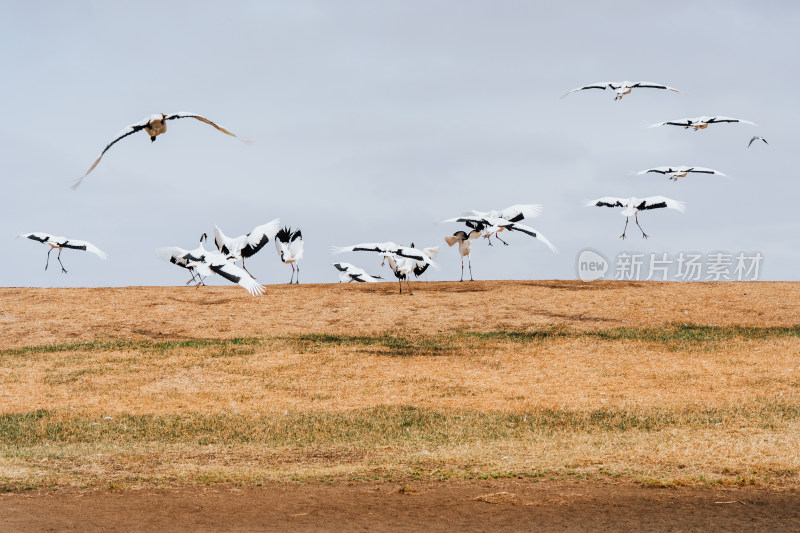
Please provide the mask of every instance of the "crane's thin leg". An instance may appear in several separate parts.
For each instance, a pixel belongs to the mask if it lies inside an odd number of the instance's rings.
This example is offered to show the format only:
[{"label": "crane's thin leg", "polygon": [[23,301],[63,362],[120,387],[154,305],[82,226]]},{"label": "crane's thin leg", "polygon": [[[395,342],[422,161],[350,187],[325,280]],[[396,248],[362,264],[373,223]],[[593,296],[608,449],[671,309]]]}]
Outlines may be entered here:
[{"label": "crane's thin leg", "polygon": [[49,262],[49,258],[51,251],[52,253],[53,248],[49,248],[51,249],[48,251],[46,264],[45,269],[46,271],[48,268]]},{"label": "crane's thin leg", "polygon": [[471,263],[471,255],[468,255],[469,267],[470,277],[470,281],[474,281],[473,276],[472,278]]},{"label": "crane's thin leg", "polygon": [[488,241],[489,245],[489,246],[493,246],[491,239],[491,234],[487,234],[486,237]]},{"label": "crane's thin leg", "polygon": [[508,243],[501,239],[497,233],[495,233],[495,237],[501,242],[505,245],[508,246]]},{"label": "crane's thin leg", "polygon": [[401,295],[402,293],[402,281],[400,277],[398,277],[399,289]]},{"label": "crane's thin leg", "polygon": [[460,281],[463,282],[463,273],[464,267],[463,262],[463,258],[462,256],[461,267],[461,277]]},{"label": "crane's thin leg", "polygon": [[406,277],[407,284],[409,295],[413,295],[413,292],[411,291],[410,282],[410,278],[408,277]]},{"label": "crane's thin leg", "polygon": [[57,258],[60,264],[62,269],[62,273],[67,273],[67,270],[65,269],[63,264],[60,259],[60,254],[62,250],[63,249],[59,249],[59,252]]},{"label": "crane's thin leg", "polygon": [[638,214],[637,212],[635,219],[637,225],[640,229],[641,232],[642,230],[642,237],[646,239],[648,238],[648,236],[643,230],[638,221]]},{"label": "crane's thin leg", "polygon": [[626,237],[626,232],[629,219],[629,217],[626,217],[626,221],[625,226],[623,233],[620,237],[620,238],[625,239]]},{"label": "crane's thin leg", "polygon": [[296,277],[295,284],[299,284],[299,265],[297,265],[297,273]]},{"label": "crane's thin leg", "polygon": [[251,277],[251,278],[255,279],[255,278],[246,268],[244,258],[242,258],[242,267]]}]

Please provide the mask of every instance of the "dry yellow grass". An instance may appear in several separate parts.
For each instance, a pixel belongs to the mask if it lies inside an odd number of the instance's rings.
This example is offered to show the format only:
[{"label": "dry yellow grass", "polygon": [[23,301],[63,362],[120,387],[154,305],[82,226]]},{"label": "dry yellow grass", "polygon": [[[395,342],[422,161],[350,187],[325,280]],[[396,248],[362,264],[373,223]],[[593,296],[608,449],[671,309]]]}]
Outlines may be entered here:
[{"label": "dry yellow grass", "polygon": [[0,483],[7,487],[234,481],[255,482],[267,479],[353,479],[513,475],[624,478],[655,484],[708,482],[797,484],[800,467],[800,384],[800,285],[790,283],[698,284],[539,282],[418,283],[414,297],[396,295],[392,285],[270,287],[266,296],[254,300],[236,288],[0,289]]}]

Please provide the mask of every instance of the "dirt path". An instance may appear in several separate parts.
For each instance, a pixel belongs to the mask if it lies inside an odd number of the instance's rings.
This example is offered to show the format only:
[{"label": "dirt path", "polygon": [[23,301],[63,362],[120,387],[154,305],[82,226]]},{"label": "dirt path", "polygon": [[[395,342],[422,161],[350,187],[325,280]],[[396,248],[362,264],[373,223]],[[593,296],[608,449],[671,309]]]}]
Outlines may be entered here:
[{"label": "dirt path", "polygon": [[411,484],[405,493],[395,484],[353,485],[284,484],[240,489],[223,488],[132,491],[113,493],[80,493],[8,494],[0,497],[0,529],[7,531],[158,531],[286,531],[445,531],[530,531],[534,530],[561,531],[796,531],[800,530],[800,494],[791,490],[683,488],[677,489],[651,489],[628,485],[501,480],[495,481]]}]

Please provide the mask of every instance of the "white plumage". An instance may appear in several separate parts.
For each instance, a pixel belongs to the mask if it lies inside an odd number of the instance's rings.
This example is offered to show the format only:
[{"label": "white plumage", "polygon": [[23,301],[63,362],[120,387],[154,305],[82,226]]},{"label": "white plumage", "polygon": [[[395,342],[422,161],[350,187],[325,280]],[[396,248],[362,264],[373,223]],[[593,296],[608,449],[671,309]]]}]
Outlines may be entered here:
[{"label": "white plumage", "polygon": [[256,281],[249,273],[235,265],[231,260],[229,256],[216,252],[209,252],[199,261],[195,261],[189,262],[188,266],[196,268],[199,275],[206,277],[213,273],[217,274],[226,279],[243,287],[249,292],[251,296],[256,296],[264,293],[265,287]]},{"label": "white plumage", "polygon": [[366,282],[371,283],[378,282],[379,279],[384,279],[380,276],[368,274],[365,270],[345,262],[331,263],[339,272],[339,276],[340,282]]},{"label": "white plumage", "polygon": [[207,234],[203,233],[200,238],[198,247],[192,250],[188,250],[178,247],[163,247],[156,250],[156,256],[160,259],[170,262],[178,266],[189,270],[192,277],[186,284],[187,285],[192,282],[197,282],[198,286],[204,283],[201,276],[196,277],[195,268],[188,266],[190,262],[200,260],[207,252],[202,243],[207,239]]},{"label": "white plumage", "polygon": [[18,237],[22,237],[46,244],[50,246],[47,255],[45,270],[47,270],[49,263],[49,254],[55,249],[59,250],[57,257],[62,269],[62,273],[68,273],[60,259],[61,252],[65,248],[87,251],[96,255],[102,260],[106,260],[108,255],[87,241],[72,239],[60,236],[55,236],[47,233],[39,232],[19,234]]},{"label": "white plumage", "polygon": [[333,254],[339,254],[350,251],[366,251],[375,252],[383,254],[392,254],[398,257],[403,257],[425,262],[429,260],[432,264],[432,259],[427,256],[423,251],[416,248],[399,245],[393,242],[384,242],[382,243],[363,243],[345,247],[332,247],[331,250]]},{"label": "white plumage", "polygon": [[648,236],[641,227],[638,221],[638,212],[641,210],[649,210],[663,208],[668,208],[677,210],[681,212],[685,212],[685,203],[680,201],[673,200],[662,196],[652,196],[654,197],[638,198],[632,197],[628,198],[608,197],[604,197],[585,202],[587,207],[594,206],[603,207],[622,208],[621,215],[626,217],[625,228],[620,238],[625,239],[629,216],[635,216],[636,223],[642,232],[642,238],[648,238]]},{"label": "white plumage", "polygon": [[245,139],[239,137],[225,128],[197,114],[185,112],[180,112],[173,114],[166,114],[160,113],[154,114],[126,127],[107,145],[100,155],[83,176],[76,180],[72,186],[73,190],[77,189],[81,184],[84,178],[95,169],[106,152],[115,144],[119,141],[139,131],[143,130],[150,136],[151,142],[155,141],[157,136],[166,132],[167,128],[166,121],[185,118],[192,118],[212,126],[223,133],[234,137],[249,145],[252,141]]},{"label": "white plumage", "polygon": [[526,218],[535,218],[541,214],[542,208],[541,204],[517,204],[501,210],[495,210],[484,212],[473,210],[466,212],[465,215],[469,215],[481,217],[494,218],[501,218],[513,222],[518,222]]},{"label": "white plumage", "polygon": [[[197,274],[202,278],[217,274],[226,279],[243,287],[253,296],[264,294],[265,287],[260,284],[247,272],[233,263],[235,256],[212,251],[204,250],[201,242],[200,247],[192,251],[186,251],[178,247],[164,247],[156,250],[157,257],[166,260],[183,267],[196,270]],[[202,254],[196,254],[202,249]]]},{"label": "white plumage", "polygon": [[245,258],[250,257],[258,252],[272,239],[274,239],[279,229],[280,219],[275,219],[267,223],[256,227],[250,233],[231,238],[225,235],[221,229],[215,225],[214,233],[215,237],[214,241],[217,248],[222,254],[235,256],[236,260],[241,259],[244,270],[247,271],[244,262]]},{"label": "white plumage", "polygon": [[653,124],[648,127],[653,128],[667,125],[671,125],[683,127],[685,129],[694,128],[694,131],[705,129],[711,124],[730,123],[741,123],[753,125],[757,125],[754,122],[737,118],[721,116],[700,116],[698,117],[677,119]]},{"label": "white plumage", "polygon": [[570,91],[561,96],[562,99],[572,93],[590,89],[601,89],[599,90],[611,89],[616,93],[614,100],[621,100],[625,95],[630,94],[631,90],[635,88],[647,88],[667,90],[675,92],[682,92],[675,88],[661,84],[643,81],[637,82],[623,81],[621,82],[602,82],[588,85],[577,88]]},{"label": "white plumage", "polygon": [[332,247],[332,253],[338,254],[350,251],[366,251],[380,253],[384,258],[384,262],[388,260],[390,267],[398,279],[400,286],[400,293],[402,293],[402,280],[406,279],[410,295],[411,293],[409,276],[413,273],[419,276],[431,265],[435,265],[433,259],[439,251],[439,247],[427,248],[423,250],[412,247],[407,247],[391,242],[383,243],[365,243],[344,247]]},{"label": "white plumage", "polygon": [[452,236],[445,236],[445,241],[450,248],[457,243],[460,256],[461,256],[461,277],[460,281],[463,281],[464,267],[463,257],[467,256],[468,260],[470,276],[470,281],[474,281],[471,269],[471,241],[481,236],[480,232],[472,229],[469,233],[460,230],[455,232]]},{"label": "white plumage", "polygon": [[276,249],[283,263],[288,264],[292,267],[292,276],[289,281],[291,285],[296,270],[297,276],[296,284],[299,284],[299,264],[296,263],[303,257],[304,249],[304,244],[300,228],[294,231],[290,227],[286,227],[277,232],[275,239]]},{"label": "white plumage", "polygon": [[458,222],[466,224],[469,229],[483,233],[483,237],[488,239],[491,246],[491,235],[494,234],[496,238],[506,245],[508,244],[496,235],[501,231],[506,230],[510,232],[517,231],[524,233],[531,236],[547,245],[553,253],[557,253],[557,249],[546,237],[536,230],[531,227],[518,222],[514,222],[498,217],[487,217],[472,215],[464,215],[444,220],[441,222]]},{"label": "white plumage", "polygon": [[727,177],[727,175],[719,171],[710,168],[691,166],[664,166],[660,167],[655,167],[637,172],[636,175],[643,175],[649,173],[655,173],[668,176],[669,180],[676,181],[680,178],[686,177],[689,174],[697,174],[718,175]]}]

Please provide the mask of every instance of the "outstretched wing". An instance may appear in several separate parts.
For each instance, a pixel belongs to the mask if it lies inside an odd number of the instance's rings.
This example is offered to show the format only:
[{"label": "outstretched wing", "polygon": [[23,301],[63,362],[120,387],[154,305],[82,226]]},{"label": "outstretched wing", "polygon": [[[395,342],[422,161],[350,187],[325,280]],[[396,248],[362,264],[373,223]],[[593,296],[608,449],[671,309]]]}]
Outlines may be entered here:
[{"label": "outstretched wing", "polygon": [[119,141],[145,128],[153,117],[148,117],[134,124],[128,126],[119,133],[114,140],[107,145],[100,155],[83,176],[82,176],[75,181],[71,187],[72,190],[76,190],[80,185],[85,177],[94,170],[99,163],[105,153],[115,144]]},{"label": "outstretched wing", "polygon": [[219,227],[215,223],[214,230],[214,241],[215,245],[220,252],[224,254],[230,254],[231,252],[226,243],[231,240],[225,235]]},{"label": "outstretched wing", "polygon": [[34,232],[30,233],[19,234],[17,237],[21,237],[26,238],[37,241],[37,242],[46,243],[46,242],[59,240],[59,238],[46,233],[40,232]]},{"label": "outstretched wing", "polygon": [[440,250],[440,246],[436,246],[434,247],[424,248],[423,251],[431,260],[435,259],[435,258],[438,254]]},{"label": "outstretched wing", "polygon": [[504,219],[515,222],[528,218],[534,218],[541,214],[542,208],[541,204],[518,204],[507,207],[499,212],[499,216]]},{"label": "outstretched wing", "polygon": [[673,173],[678,170],[672,167],[666,166],[656,167],[640,171],[635,174],[638,175],[642,175],[648,173],[658,173],[664,175]]},{"label": "outstretched wing", "polygon": [[265,287],[260,284],[249,274],[242,269],[230,262],[225,262],[221,263],[209,263],[208,265],[211,270],[224,278],[245,288],[253,297],[264,293]]},{"label": "outstretched wing", "polygon": [[661,196],[654,196],[641,199],[639,204],[634,206],[635,209],[640,210],[647,210],[663,208],[668,208],[677,210],[684,213],[686,206],[684,202],[674,200]]},{"label": "outstretched wing", "polygon": [[661,84],[651,82],[641,81],[633,84],[631,87],[636,88],[647,88],[662,89],[669,90],[675,92],[682,92],[672,87]]},{"label": "outstretched wing", "polygon": [[717,170],[709,168],[703,167],[689,167],[684,171],[691,173],[707,174],[718,175],[727,177],[727,175]]},{"label": "outstretched wing", "polygon": [[659,127],[665,125],[673,125],[677,126],[688,127],[693,124],[695,119],[689,118],[683,118],[657,123],[647,126],[650,128]]},{"label": "outstretched wing", "polygon": [[534,229],[526,225],[519,223],[512,223],[511,225],[505,226],[507,230],[512,231],[519,231],[523,233],[527,234],[541,241],[548,246],[549,249],[554,253],[558,253],[557,248],[545,237],[541,233]]},{"label": "outstretched wing", "polygon": [[365,243],[344,247],[332,247],[332,253],[337,254],[352,251],[368,251],[386,254],[394,254],[400,257],[404,257],[416,260],[425,260],[425,256],[423,252],[417,249],[401,246],[391,242],[385,242],[383,243]]},{"label": "outstretched wing", "polygon": [[279,229],[280,219],[275,219],[267,223],[254,228],[245,238],[241,250],[241,256],[245,258],[253,255],[266,245],[270,239],[274,239]]},{"label": "outstretched wing", "polygon": [[392,242],[385,242],[383,243],[365,243],[344,247],[332,247],[332,253],[337,254],[352,251],[368,251],[382,253],[392,253],[400,247],[400,246]]},{"label": "outstretched wing", "polygon": [[585,206],[612,207],[625,207],[626,203],[626,199],[619,198],[615,197],[603,197],[595,200],[586,201]]},{"label": "outstretched wing", "polygon": [[191,262],[197,262],[202,260],[202,257],[193,256],[190,251],[177,247],[164,247],[156,249],[155,253],[158,258],[172,263],[185,268],[189,268],[188,264]]},{"label": "outstretched wing", "polygon": [[165,120],[171,120],[185,118],[193,118],[210,125],[222,132],[230,136],[232,136],[247,144],[252,144],[253,141],[245,138],[240,137],[225,128],[202,116],[193,113],[181,112],[166,116]]},{"label": "outstretched wing", "polygon": [[490,226],[491,224],[483,214],[474,214],[472,215],[463,215],[459,217],[456,217],[443,220],[440,222],[455,222],[464,223],[468,226],[473,229],[477,229],[477,226]]},{"label": "outstretched wing", "polygon": [[61,244],[62,247],[67,248],[86,251],[95,254],[103,260],[107,259],[107,254],[99,249],[91,243],[81,240],[69,239]]},{"label": "outstretched wing", "polygon": [[741,123],[753,125],[757,125],[754,122],[746,120],[734,118],[733,117],[715,116],[706,121],[710,124],[715,123]]},{"label": "outstretched wing", "polygon": [[333,266],[340,271],[340,279],[343,281],[370,282],[377,282],[378,276],[372,276],[368,274],[364,270],[349,263],[333,263]]},{"label": "outstretched wing", "polygon": [[562,99],[572,93],[584,90],[591,89],[600,89],[604,90],[611,86],[612,82],[601,82],[580,87],[567,92],[560,97]]}]

